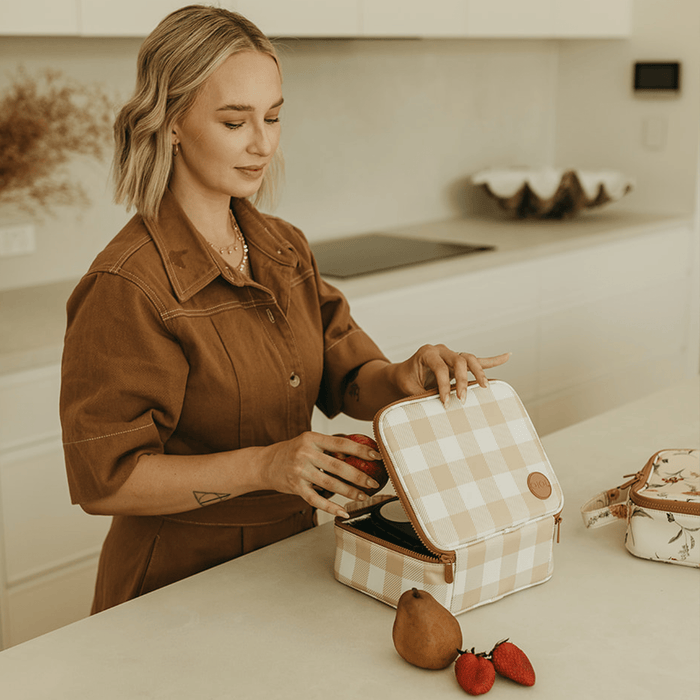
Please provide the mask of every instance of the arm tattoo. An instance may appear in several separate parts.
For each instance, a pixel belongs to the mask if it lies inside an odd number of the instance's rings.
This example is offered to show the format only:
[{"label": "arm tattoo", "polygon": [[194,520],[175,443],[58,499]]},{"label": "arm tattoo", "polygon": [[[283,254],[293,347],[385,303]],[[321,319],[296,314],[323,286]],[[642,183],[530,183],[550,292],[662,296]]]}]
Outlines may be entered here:
[{"label": "arm tattoo", "polygon": [[215,503],[223,501],[231,496],[231,494],[227,493],[205,492],[193,491],[193,494],[199,505],[203,507]]},{"label": "arm tattoo", "polygon": [[352,382],[348,388],[347,392],[349,397],[353,398],[356,402],[360,402],[360,387],[356,382]]},{"label": "arm tattoo", "polygon": [[360,371],[361,367],[358,367],[349,372],[344,381],[344,389],[343,394],[346,394],[357,402],[360,400],[360,388],[356,381],[355,381]]}]

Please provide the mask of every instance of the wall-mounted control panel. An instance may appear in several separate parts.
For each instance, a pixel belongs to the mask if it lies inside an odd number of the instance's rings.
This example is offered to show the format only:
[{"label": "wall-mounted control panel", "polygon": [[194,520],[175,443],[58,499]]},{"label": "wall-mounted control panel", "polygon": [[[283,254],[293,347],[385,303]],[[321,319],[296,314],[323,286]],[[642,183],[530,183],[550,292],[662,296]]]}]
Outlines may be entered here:
[{"label": "wall-mounted control panel", "polygon": [[680,89],[680,63],[676,61],[674,62],[636,62],[634,65],[634,88],[635,92],[639,92],[660,91],[666,93],[679,93]]}]

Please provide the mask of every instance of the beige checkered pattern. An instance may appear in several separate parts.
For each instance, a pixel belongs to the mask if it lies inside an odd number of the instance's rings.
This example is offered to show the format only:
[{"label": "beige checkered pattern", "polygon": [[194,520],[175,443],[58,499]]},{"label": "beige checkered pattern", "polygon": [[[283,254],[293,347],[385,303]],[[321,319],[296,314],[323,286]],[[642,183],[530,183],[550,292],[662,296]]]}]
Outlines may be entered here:
[{"label": "beige checkered pattern", "polygon": [[513,592],[525,589],[549,579],[553,573],[552,556],[554,522],[552,517],[546,517],[504,534],[500,534],[458,550],[454,586],[454,598],[451,605],[453,612],[464,611],[499,599]]},{"label": "beige checkered pattern", "polygon": [[441,563],[432,563],[425,560],[402,554],[392,549],[378,545],[365,539],[359,534],[350,533],[336,526],[336,554],[334,568],[335,577],[340,582],[357,589],[395,608],[399,598],[404,591],[414,587],[428,591],[436,600],[449,609],[452,603],[454,585],[445,583],[445,566]]},{"label": "beige checkered pattern", "polygon": [[[563,504],[562,492],[532,424],[519,398],[508,384],[493,379],[489,388],[471,386],[464,407],[453,393],[446,409],[437,396],[416,399],[389,407],[378,422],[379,436],[390,454],[403,489],[428,538],[437,549],[453,550],[470,542],[542,517],[560,512]],[[527,478],[532,471],[544,474],[552,484],[552,493],[545,501],[535,497],[527,487]]]},{"label": "beige checkered pattern", "polygon": [[[365,539],[361,532],[353,533],[336,527],[335,576],[339,581],[395,607],[401,594],[414,586],[428,591],[448,609],[457,614],[543,582],[551,577],[555,517],[563,508],[563,494],[526,411],[512,388],[507,383],[491,380],[489,389],[471,386],[464,406],[453,395],[447,407],[443,407],[437,396],[418,398],[391,406],[377,419],[377,438],[386,448],[408,502],[403,504],[414,512],[429,542],[438,550],[455,552],[454,583],[445,583],[445,565],[402,553]],[[527,487],[527,477],[534,471],[546,475],[553,489],[546,499],[537,498]]]}]

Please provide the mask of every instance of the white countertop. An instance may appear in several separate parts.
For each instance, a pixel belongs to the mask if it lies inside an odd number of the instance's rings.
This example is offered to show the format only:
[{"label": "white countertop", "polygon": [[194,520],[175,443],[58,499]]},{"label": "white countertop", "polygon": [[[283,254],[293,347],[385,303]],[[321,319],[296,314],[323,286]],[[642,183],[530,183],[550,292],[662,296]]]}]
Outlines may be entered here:
[{"label": "white countertop", "polygon": [[[395,610],[335,581],[333,577],[334,537],[330,523],[0,653],[0,697],[27,700],[134,699],[312,698],[357,699],[465,698],[451,670],[427,671],[410,666],[396,654],[390,636]],[[529,654],[537,673],[537,684],[528,690],[498,677],[490,698],[592,699],[597,698],[697,700],[700,690],[700,582],[698,570],[634,558],[623,548],[624,524],[585,531],[578,508],[596,492],[620,484],[622,475],[637,471],[652,453],[666,447],[700,447],[700,385],[696,379],[545,437],[543,443],[566,495],[561,543],[555,547],[555,572],[551,581],[458,616],[466,647],[488,650],[506,636]]]},{"label": "white countertop", "polygon": [[439,241],[495,246],[495,250],[462,256],[351,278],[328,278],[336,286],[350,299],[408,286],[526,261],[653,233],[679,225],[688,225],[691,218],[666,214],[630,212],[613,207],[581,212],[572,218],[560,220],[517,219],[502,217],[459,218],[407,226],[380,232],[393,235],[428,239]]},{"label": "white countertop", "polygon": [[[382,272],[348,280],[328,279],[352,300],[375,293],[559,253],[652,233],[677,225],[687,225],[691,219],[687,216],[658,213],[636,213],[612,207],[582,213],[569,220],[518,220],[502,218],[461,218],[382,230],[394,235],[478,244],[495,245],[497,250]],[[58,363],[60,359],[65,328],[65,303],[78,280],[68,280],[41,286],[0,291],[0,375]]]}]

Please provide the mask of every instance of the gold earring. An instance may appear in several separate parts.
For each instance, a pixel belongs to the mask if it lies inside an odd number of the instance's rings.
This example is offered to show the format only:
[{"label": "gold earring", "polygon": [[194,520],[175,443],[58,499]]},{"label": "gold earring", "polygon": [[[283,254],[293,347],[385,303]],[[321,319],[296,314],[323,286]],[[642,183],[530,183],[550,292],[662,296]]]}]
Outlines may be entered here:
[{"label": "gold earring", "polygon": [[179,143],[177,142],[173,144],[172,152],[172,156],[174,157],[178,155],[179,151]]}]

